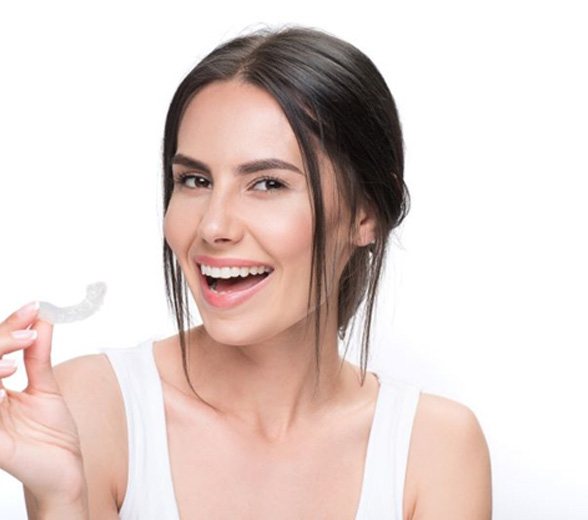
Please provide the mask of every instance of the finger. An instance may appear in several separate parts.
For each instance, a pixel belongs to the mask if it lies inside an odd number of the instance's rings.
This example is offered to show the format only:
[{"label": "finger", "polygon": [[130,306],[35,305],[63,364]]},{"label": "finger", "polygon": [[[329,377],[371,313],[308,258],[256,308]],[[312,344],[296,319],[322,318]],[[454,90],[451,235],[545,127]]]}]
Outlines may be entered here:
[{"label": "finger", "polygon": [[24,362],[28,380],[26,391],[38,391],[50,393],[59,393],[59,388],[53,373],[51,362],[51,350],[53,326],[52,324],[43,320],[37,320],[32,328],[37,331],[38,337],[29,347],[24,350]]},{"label": "finger", "polygon": [[6,359],[0,359],[0,379],[7,376],[13,374],[17,367],[17,361],[14,359],[10,359],[4,358]]},{"label": "finger", "polygon": [[16,360],[12,359],[11,360],[7,359],[0,359],[0,390],[4,389],[3,382],[3,378],[7,378],[15,373],[17,368],[16,364]]},{"label": "finger", "polygon": [[0,335],[9,333],[10,331],[24,329],[31,325],[37,316],[39,308],[39,301],[34,301],[24,306],[11,314],[2,322],[0,322]]},{"label": "finger", "polygon": [[5,354],[25,348],[31,344],[36,338],[36,330],[19,329],[4,333],[0,333],[0,358]]}]

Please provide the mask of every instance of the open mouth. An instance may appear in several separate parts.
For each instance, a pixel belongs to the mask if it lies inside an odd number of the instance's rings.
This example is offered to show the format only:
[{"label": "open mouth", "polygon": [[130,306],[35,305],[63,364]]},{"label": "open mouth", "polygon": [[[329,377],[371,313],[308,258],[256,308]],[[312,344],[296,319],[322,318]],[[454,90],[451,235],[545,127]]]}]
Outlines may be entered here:
[{"label": "open mouth", "polygon": [[207,275],[203,275],[209,288],[216,293],[226,293],[242,291],[250,288],[269,276],[270,272],[264,272],[259,274],[247,274],[245,277],[239,276],[227,278],[218,278]]},{"label": "open mouth", "polygon": [[211,290],[218,293],[242,291],[251,287],[258,283],[269,275],[271,273],[266,272],[256,275],[250,274],[245,277],[238,277],[225,279],[221,278],[216,278],[205,275],[206,282]]}]

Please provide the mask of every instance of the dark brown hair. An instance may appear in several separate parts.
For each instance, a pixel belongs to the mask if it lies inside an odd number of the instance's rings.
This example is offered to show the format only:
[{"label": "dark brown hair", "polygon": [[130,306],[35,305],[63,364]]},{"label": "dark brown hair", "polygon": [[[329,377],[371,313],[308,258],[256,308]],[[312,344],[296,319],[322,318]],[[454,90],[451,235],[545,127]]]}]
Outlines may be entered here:
[{"label": "dark brown hair", "polygon": [[[204,87],[212,82],[237,79],[265,90],[279,103],[297,139],[302,155],[310,189],[313,215],[313,244],[308,306],[310,311],[312,291],[319,302],[326,276],[325,257],[325,215],[316,147],[320,147],[333,164],[339,193],[354,222],[360,206],[369,207],[376,218],[376,241],[368,247],[356,247],[344,269],[339,285],[337,319],[339,339],[345,339],[351,320],[365,300],[365,312],[361,356],[362,385],[365,379],[374,304],[390,233],[404,218],[408,209],[408,193],[403,179],[404,159],[402,133],[394,100],[383,78],[371,60],[354,46],[322,31],[301,27],[287,27],[273,30],[265,29],[233,39],[217,47],[190,71],[176,90],[167,113],[163,145],[163,164],[164,212],[168,207],[173,190],[172,159],[177,149],[177,135],[182,116],[190,100]],[[184,372],[191,388],[197,396],[188,375],[184,317],[190,325],[186,284],[178,262],[164,238],[164,266],[167,300],[175,315],[181,346]],[[320,319],[315,319],[315,354],[318,381],[320,353]]]}]

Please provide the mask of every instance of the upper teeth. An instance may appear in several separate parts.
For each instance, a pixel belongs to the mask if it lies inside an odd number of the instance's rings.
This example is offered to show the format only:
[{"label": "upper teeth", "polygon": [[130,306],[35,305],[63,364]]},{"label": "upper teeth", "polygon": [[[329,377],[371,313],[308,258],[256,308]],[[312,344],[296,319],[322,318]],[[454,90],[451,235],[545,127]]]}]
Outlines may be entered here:
[{"label": "upper teeth", "polygon": [[233,277],[245,277],[251,274],[256,275],[265,272],[270,272],[273,270],[269,267],[264,266],[244,267],[223,267],[221,268],[209,266],[201,264],[200,268],[203,275],[209,276],[215,278],[223,278],[225,279]]}]

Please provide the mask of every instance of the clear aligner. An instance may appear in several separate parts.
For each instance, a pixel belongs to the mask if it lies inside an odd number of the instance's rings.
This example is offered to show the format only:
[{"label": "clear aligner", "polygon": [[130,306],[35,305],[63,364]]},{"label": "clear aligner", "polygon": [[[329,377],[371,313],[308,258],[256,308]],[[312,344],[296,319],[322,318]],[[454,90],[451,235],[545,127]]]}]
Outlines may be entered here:
[{"label": "clear aligner", "polygon": [[44,301],[40,302],[39,318],[52,323],[66,323],[85,319],[95,313],[102,304],[106,290],[106,284],[102,282],[98,282],[93,284],[88,285],[86,289],[86,296],[84,300],[76,305],[65,307],[59,307]]}]

